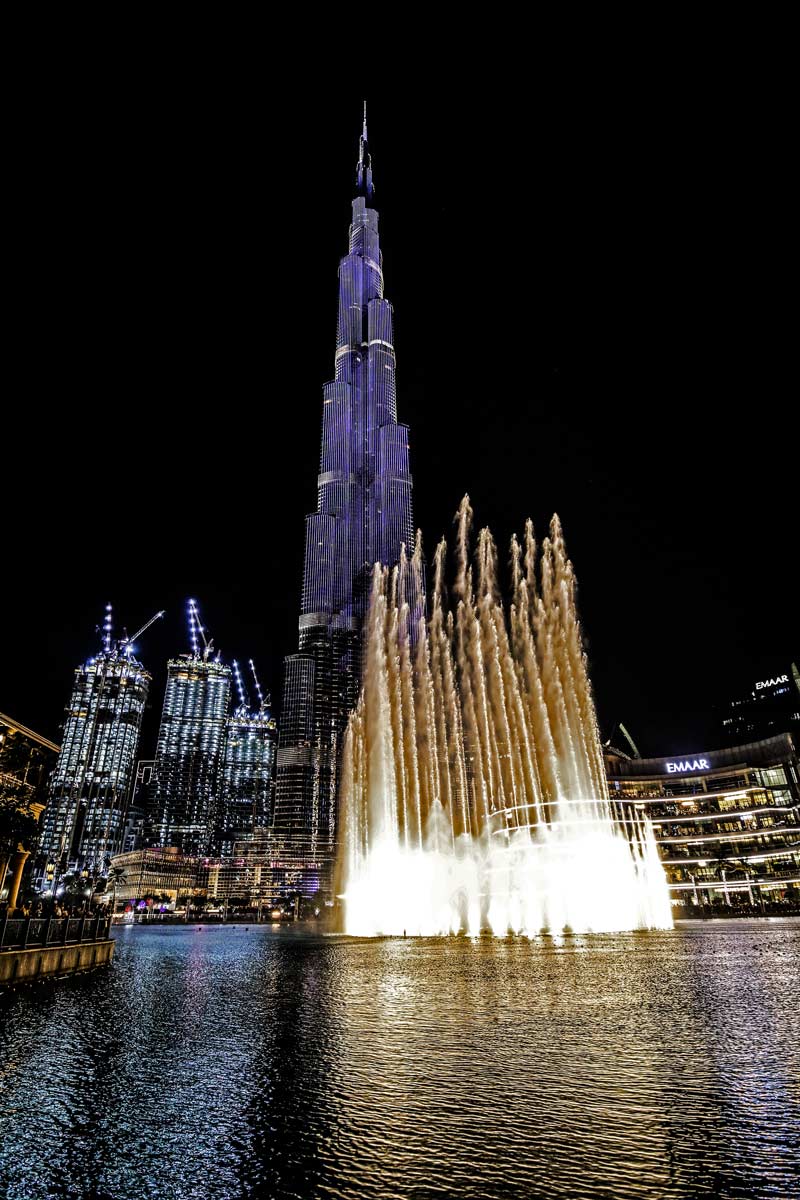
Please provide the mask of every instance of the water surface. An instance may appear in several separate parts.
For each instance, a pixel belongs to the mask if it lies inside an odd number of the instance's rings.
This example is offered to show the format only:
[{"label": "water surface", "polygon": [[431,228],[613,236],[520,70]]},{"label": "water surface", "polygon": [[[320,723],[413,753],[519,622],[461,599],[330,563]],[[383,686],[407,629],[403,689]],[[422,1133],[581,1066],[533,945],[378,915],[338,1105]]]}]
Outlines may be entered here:
[{"label": "water surface", "polygon": [[751,1198],[800,1196],[800,1027],[797,996],[800,973],[800,922],[795,919],[689,923],[672,932],[553,939],[355,940],[260,927],[144,927],[119,930],[115,965],[91,976],[15,993],[0,1002],[0,1194],[11,1200],[90,1197],[118,1200],[233,1200],[238,1197],[481,1198]]}]

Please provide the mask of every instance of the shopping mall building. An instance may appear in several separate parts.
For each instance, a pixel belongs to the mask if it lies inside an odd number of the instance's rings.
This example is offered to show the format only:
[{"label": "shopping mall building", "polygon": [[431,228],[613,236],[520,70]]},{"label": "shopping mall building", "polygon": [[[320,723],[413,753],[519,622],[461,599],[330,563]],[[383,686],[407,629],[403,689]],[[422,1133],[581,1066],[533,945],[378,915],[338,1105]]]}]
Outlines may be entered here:
[{"label": "shopping mall building", "polygon": [[636,758],[606,746],[606,757],[610,794],[621,819],[629,820],[644,812],[652,822],[675,908],[686,916],[733,909],[776,913],[800,910],[800,764],[795,738],[789,733],[720,750],[698,751],[668,758]]}]

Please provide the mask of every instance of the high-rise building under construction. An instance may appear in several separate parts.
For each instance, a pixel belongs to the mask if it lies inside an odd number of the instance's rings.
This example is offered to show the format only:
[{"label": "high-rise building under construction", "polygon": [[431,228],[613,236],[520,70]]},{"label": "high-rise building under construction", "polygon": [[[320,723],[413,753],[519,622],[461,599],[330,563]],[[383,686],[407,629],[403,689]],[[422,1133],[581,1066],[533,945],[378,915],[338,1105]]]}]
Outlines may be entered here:
[{"label": "high-rise building under construction", "polygon": [[250,664],[258,696],[258,707],[253,707],[243,683],[238,664],[234,659],[233,670],[239,694],[239,705],[226,722],[223,769],[221,818],[218,838],[222,856],[233,855],[235,842],[249,841],[258,829],[264,834],[272,816],[272,791],[277,732],[275,719],[271,716],[269,698],[263,695],[251,660]]},{"label": "high-rise building under construction", "polygon": [[41,820],[40,855],[54,866],[51,876],[73,868],[87,869],[92,875],[106,872],[112,856],[121,850],[127,800],[137,757],[141,725],[152,676],[133,655],[133,642],[153,621],[147,623],[133,638],[113,639],[111,605],[107,606],[101,648],[98,654],[76,668],[73,687],[65,718],[62,745],[48,788],[48,804]]},{"label": "high-rise building under construction", "polygon": [[231,669],[213,656],[213,644],[206,639],[194,601],[189,601],[189,619],[192,651],[168,662],[165,694],[155,756],[152,819],[154,840],[162,846],[172,846],[189,855],[207,855],[215,850],[222,803],[222,769],[231,684]]}]

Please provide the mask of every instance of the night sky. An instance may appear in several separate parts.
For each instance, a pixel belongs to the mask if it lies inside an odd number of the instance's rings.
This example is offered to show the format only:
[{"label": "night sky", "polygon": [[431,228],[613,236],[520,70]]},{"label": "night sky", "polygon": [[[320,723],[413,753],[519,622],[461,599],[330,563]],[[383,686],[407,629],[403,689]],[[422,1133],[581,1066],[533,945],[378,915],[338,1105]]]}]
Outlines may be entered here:
[{"label": "night sky", "polygon": [[[503,548],[529,514],[542,536],[552,511],[559,512],[579,581],[579,598],[603,732],[623,720],[645,754],[712,748],[711,704],[798,659],[796,374],[785,285],[790,157],[778,155],[744,109],[663,105],[613,94],[573,108],[565,91],[538,102],[506,104],[495,96],[367,97],[387,297],[394,303],[399,419],[410,424],[415,516],[430,553],[466,491]],[[168,616],[141,639],[140,658],[156,676],[140,754],[154,750],[167,655],[187,650],[186,598],[194,596],[224,659],[255,657],[264,684],[280,702],[283,655],[296,650],[305,513],[315,510],[323,383],[333,376],[339,257],[345,254],[362,102],[328,93],[303,105],[243,86],[201,102],[178,95],[102,105],[88,88],[49,110],[15,183],[7,393],[0,423],[4,501],[0,710],[56,740],[75,665],[99,647],[95,630],[108,600],[131,632],[162,607]]]}]

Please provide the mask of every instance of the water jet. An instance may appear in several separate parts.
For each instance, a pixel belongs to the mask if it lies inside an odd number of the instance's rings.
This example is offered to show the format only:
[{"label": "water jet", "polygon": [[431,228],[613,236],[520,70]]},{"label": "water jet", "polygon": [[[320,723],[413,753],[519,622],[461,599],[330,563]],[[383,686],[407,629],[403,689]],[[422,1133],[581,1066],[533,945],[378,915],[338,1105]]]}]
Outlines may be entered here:
[{"label": "water jet", "polygon": [[649,823],[632,808],[622,821],[611,812],[594,704],[575,601],[576,583],[557,516],[539,549],[529,520],[523,540],[511,542],[512,597],[506,611],[498,580],[497,549],[488,529],[480,530],[473,560],[470,553],[471,505],[466,496],[457,513],[456,573],[449,605],[445,586],[446,542],[436,547],[431,612],[426,614],[421,543],[391,571],[376,564],[365,636],[363,690],[348,725],[343,760],[337,892],[343,897],[344,931],[356,935],[479,933],[601,932],[673,926],[668,890]]}]

